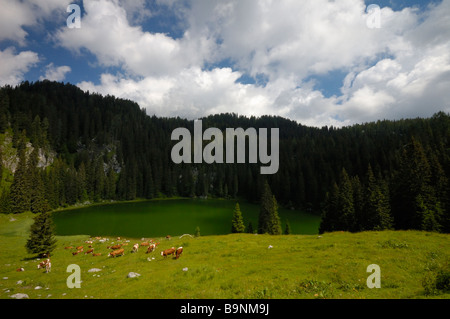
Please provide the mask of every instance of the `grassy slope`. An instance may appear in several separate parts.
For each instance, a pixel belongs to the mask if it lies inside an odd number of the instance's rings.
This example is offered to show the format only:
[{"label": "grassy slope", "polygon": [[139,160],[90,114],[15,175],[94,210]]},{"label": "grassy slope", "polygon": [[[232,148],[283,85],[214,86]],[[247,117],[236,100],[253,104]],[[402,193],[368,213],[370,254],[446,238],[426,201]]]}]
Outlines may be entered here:
[{"label": "grassy slope", "polygon": [[[52,272],[47,274],[37,268],[38,261],[27,254],[24,247],[32,217],[31,213],[11,216],[0,215],[0,298],[7,298],[11,295],[20,292],[28,294],[30,298],[316,298],[425,298],[422,280],[429,272],[449,263],[449,235],[412,231],[400,232],[328,233],[319,238],[315,235],[274,236],[243,234],[189,238],[158,239],[162,242],[155,253],[145,255],[145,248],[134,254],[130,253],[133,244],[141,239],[132,239],[124,257],[108,258],[106,244],[94,243],[95,251],[101,252],[102,256],[81,255],[73,256],[64,246],[86,245],[87,236],[69,236],[57,237],[58,245],[52,257]],[[381,289],[369,289],[366,285],[368,264],[378,264],[381,268]],[[66,280],[70,274],[66,272],[67,265],[74,263],[81,267],[81,288],[67,289]],[[161,250],[173,246],[184,246],[184,252],[180,259],[163,258],[158,254]],[[142,275],[137,278],[125,278],[131,270]],[[99,273],[87,273],[90,268],[101,268]],[[440,294],[432,298],[449,298],[450,294]],[[25,272],[15,272],[18,267],[25,267]],[[23,280],[22,284],[17,284],[17,280]],[[12,216],[18,220],[9,221]],[[36,286],[44,287],[35,291]],[[155,257],[151,262],[147,257]]]}]

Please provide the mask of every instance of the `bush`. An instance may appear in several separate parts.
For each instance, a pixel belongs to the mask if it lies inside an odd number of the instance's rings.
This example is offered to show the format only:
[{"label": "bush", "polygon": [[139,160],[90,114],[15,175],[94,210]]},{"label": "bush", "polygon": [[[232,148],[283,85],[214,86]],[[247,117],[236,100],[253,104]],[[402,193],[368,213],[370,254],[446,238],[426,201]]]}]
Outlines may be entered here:
[{"label": "bush", "polygon": [[425,295],[435,295],[441,293],[446,293],[450,291],[450,269],[441,269],[437,271],[430,271],[426,274],[422,280],[422,285],[424,289]]}]

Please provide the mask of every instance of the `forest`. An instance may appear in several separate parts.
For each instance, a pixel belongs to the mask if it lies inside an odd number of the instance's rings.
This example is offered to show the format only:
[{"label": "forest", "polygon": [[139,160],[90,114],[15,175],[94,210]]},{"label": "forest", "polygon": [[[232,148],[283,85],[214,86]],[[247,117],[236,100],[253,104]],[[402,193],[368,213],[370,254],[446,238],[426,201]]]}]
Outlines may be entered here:
[{"label": "forest", "polygon": [[177,141],[170,140],[173,129],[184,127],[193,132],[194,121],[180,118],[165,118],[147,115],[145,110],[133,101],[83,91],[74,85],[44,80],[31,83],[26,81],[15,87],[7,86],[0,88],[0,212],[13,214],[29,211],[38,213],[80,203],[108,200],[126,200],[168,197],[204,197],[239,198],[258,203],[266,181],[280,206],[323,215],[320,232],[343,230],[355,232],[364,230],[411,229],[435,231],[448,233],[450,229],[450,115],[440,111],[429,118],[382,120],[339,128],[331,127],[307,127],[295,121],[276,116],[246,117],[235,114],[217,114],[202,118],[203,128],[216,127],[223,131],[227,128],[279,128],[279,169],[275,175],[261,175],[259,164],[240,163],[218,164],[175,164],[171,159],[171,150]]}]

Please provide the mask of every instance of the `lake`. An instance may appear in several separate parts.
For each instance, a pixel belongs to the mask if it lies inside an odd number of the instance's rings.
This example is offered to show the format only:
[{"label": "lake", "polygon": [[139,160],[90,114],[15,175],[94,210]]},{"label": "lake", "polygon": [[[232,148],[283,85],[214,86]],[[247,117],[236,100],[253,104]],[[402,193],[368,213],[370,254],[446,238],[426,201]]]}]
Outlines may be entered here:
[{"label": "lake", "polygon": [[[209,199],[205,200],[199,199],[171,199],[169,200],[155,200],[97,205],[81,208],[55,212],[52,214],[55,227],[55,231],[57,235],[119,236],[135,238],[173,236],[185,234],[194,234],[198,225],[201,235],[218,235],[230,233],[232,216],[236,201],[232,200]],[[286,219],[291,227],[292,234],[317,234],[320,221],[320,216],[305,213],[300,211],[284,209],[280,207],[279,214],[284,232]],[[245,226],[251,222],[255,231],[258,225],[259,205],[240,201],[240,206]]]}]

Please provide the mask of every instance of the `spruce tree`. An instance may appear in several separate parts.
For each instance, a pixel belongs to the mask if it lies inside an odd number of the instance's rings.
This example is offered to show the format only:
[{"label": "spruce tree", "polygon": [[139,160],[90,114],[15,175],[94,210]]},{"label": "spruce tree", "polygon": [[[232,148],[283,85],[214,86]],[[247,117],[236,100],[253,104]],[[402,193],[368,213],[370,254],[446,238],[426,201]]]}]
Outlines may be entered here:
[{"label": "spruce tree", "polygon": [[266,233],[274,235],[278,235],[282,233],[281,227],[281,223],[278,214],[278,206],[275,197],[272,193],[269,185],[267,181],[265,181],[263,187],[261,199],[261,204],[258,225],[258,233],[262,234]]},{"label": "spruce tree", "polygon": [[339,186],[338,201],[338,207],[337,209],[339,217],[337,221],[336,230],[340,230],[349,231],[353,230],[355,226],[355,214],[353,196],[353,191],[351,182],[349,177],[345,169],[342,170],[341,181]]},{"label": "spruce tree", "polygon": [[254,233],[253,226],[251,221],[249,221],[249,223],[247,227],[247,233],[252,234]]},{"label": "spruce tree", "polygon": [[267,181],[265,181],[263,187],[261,199],[259,219],[258,222],[258,233],[260,234],[269,233],[269,227],[271,212],[273,209],[273,196],[269,185]]},{"label": "spruce tree", "polygon": [[245,231],[245,227],[241,211],[240,210],[239,203],[236,203],[236,205],[233,213],[232,222],[231,232],[234,233],[242,233]]},{"label": "spruce tree", "polygon": [[27,174],[26,152],[26,148],[25,131],[23,131],[20,138],[18,142],[18,149],[17,149],[19,160],[16,170],[15,170],[13,182],[10,189],[10,208],[12,213],[21,213],[29,210],[30,206],[29,185],[29,180]]},{"label": "spruce tree", "polygon": [[25,246],[29,254],[37,254],[41,256],[52,252],[56,246],[56,240],[53,233],[53,225],[50,213],[48,212],[38,213],[34,218],[34,222],[30,228],[30,236]]},{"label": "spruce tree", "polygon": [[287,235],[291,234],[291,229],[290,224],[288,220],[286,220],[286,224],[284,234]]}]

